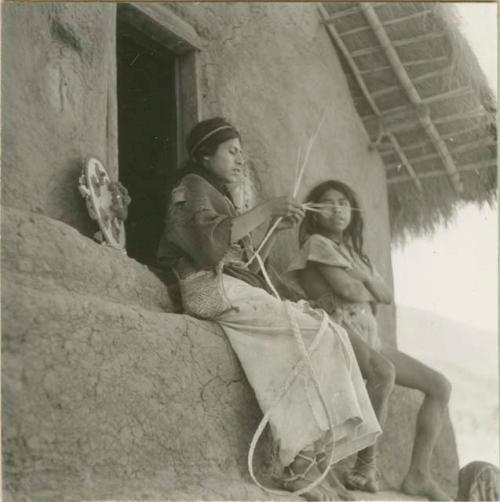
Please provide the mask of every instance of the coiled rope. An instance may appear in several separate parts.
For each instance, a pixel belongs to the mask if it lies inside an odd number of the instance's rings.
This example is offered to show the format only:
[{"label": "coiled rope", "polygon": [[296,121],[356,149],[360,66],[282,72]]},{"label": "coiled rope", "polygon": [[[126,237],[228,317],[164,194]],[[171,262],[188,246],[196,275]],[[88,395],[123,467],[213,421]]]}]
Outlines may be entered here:
[{"label": "coiled rope", "polygon": [[[298,346],[302,358],[297,362],[288,378],[285,382],[281,390],[277,395],[275,401],[266,412],[260,422],[250,444],[248,456],[248,467],[251,477],[255,484],[269,493],[278,494],[282,494],[282,491],[272,489],[264,486],[256,479],[253,468],[253,458],[256,446],[268,422],[273,411],[286,394],[297,377],[305,366],[308,368],[316,391],[326,415],[329,429],[331,433],[331,441],[332,447],[326,468],[321,475],[316,480],[304,487],[291,493],[291,495],[300,495],[309,491],[318,485],[324,480],[333,464],[334,456],[335,432],[332,418],[324,397],[322,393],[318,379],[310,359],[310,356],[319,343],[327,328],[331,327],[336,334],[339,335],[338,329],[329,318],[326,312],[322,311],[322,320],[318,331],[308,350],[304,343],[297,320],[290,302],[286,301],[283,304],[289,320],[295,340]],[[340,335],[341,344],[345,343]],[[348,358],[348,351],[346,355]]]}]

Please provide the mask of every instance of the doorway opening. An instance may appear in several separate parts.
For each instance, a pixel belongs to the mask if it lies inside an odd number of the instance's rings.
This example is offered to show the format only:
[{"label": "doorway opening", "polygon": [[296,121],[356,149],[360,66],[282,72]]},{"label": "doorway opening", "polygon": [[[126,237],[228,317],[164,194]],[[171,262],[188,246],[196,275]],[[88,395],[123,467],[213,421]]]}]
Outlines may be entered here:
[{"label": "doorway opening", "polygon": [[129,256],[146,265],[155,265],[157,247],[162,234],[168,193],[174,182],[178,159],[178,127],[176,85],[176,54],[127,22],[126,17],[121,15],[119,5],[117,20],[117,70],[119,180],[127,188],[132,200],[125,226],[127,239],[126,248]]}]

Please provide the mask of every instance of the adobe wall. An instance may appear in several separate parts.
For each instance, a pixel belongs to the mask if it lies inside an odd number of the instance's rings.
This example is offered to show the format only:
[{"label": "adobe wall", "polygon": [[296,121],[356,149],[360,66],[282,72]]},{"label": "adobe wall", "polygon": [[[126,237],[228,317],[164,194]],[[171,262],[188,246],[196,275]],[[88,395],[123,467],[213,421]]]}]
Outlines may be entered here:
[{"label": "adobe wall", "polygon": [[103,161],[111,177],[117,177],[116,117],[115,4],[105,4],[60,3],[3,3],[2,11],[2,204],[42,214],[65,222],[89,235],[94,226],[90,222],[76,184],[85,158],[89,155],[96,156]]}]

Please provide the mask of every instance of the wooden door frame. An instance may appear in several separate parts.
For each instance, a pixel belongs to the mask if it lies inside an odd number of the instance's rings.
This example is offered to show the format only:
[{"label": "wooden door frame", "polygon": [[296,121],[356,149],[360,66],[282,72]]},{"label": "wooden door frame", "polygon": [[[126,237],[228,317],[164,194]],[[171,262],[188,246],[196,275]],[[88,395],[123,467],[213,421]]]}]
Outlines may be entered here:
[{"label": "wooden door frame", "polygon": [[177,129],[177,152],[178,166],[185,158],[184,139],[191,128],[201,120],[201,101],[199,79],[198,56],[202,46],[202,41],[191,25],[173,13],[166,5],[147,3],[122,3],[118,5],[120,20],[130,24],[150,38],[175,54],[175,74]]}]

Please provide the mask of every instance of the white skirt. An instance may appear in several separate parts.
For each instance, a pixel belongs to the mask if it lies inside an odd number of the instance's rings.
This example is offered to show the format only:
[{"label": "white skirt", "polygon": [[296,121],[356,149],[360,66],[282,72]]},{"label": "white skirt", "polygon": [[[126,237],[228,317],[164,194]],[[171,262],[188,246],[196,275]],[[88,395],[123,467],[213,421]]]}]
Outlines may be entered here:
[{"label": "white skirt", "polygon": [[278,300],[262,289],[253,287],[238,279],[224,275],[223,282],[228,300],[240,311],[232,310],[224,313],[215,320],[222,327],[239,359],[264,414],[272,407],[270,425],[272,434],[279,447],[279,457],[283,466],[289,465],[298,453],[320,441],[328,441],[331,436],[327,416],[314,385],[307,364],[303,367],[283,398],[278,399],[287,380],[302,356],[294,335],[287,308],[292,309],[306,347],[312,349],[310,359],[334,425],[334,462],[338,461],[374,443],[381,430],[371,404],[347,334],[339,325],[334,329],[327,323],[326,329],[320,330],[325,312],[311,308],[307,302],[296,303]]}]

